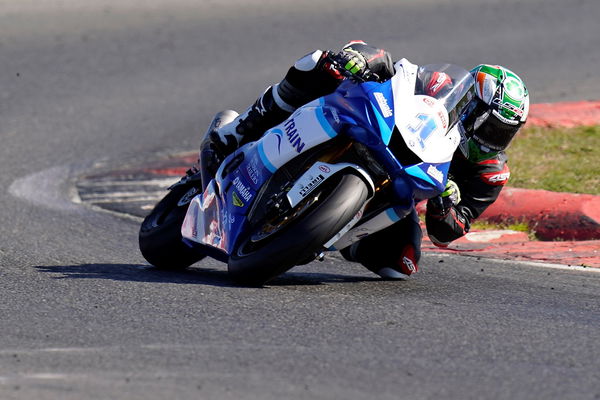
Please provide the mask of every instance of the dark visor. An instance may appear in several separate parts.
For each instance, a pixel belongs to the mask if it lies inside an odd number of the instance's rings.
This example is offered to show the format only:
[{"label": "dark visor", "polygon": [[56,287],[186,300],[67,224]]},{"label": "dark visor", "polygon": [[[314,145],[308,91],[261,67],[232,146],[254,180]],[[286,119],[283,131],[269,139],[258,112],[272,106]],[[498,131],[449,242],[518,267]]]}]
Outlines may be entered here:
[{"label": "dark visor", "polygon": [[501,121],[491,113],[488,117],[473,133],[473,139],[492,150],[499,151],[505,150],[519,129],[521,125],[520,123],[516,125],[509,125]]}]

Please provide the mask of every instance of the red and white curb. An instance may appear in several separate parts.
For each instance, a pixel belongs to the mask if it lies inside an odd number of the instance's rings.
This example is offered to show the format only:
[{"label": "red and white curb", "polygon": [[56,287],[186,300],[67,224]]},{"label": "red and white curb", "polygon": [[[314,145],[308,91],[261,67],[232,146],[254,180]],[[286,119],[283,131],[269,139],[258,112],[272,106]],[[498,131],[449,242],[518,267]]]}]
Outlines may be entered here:
[{"label": "red and white curb", "polygon": [[580,101],[576,102],[548,103],[535,104],[531,105],[528,120],[526,126],[557,127],[571,127],[600,125],[600,101]]}]

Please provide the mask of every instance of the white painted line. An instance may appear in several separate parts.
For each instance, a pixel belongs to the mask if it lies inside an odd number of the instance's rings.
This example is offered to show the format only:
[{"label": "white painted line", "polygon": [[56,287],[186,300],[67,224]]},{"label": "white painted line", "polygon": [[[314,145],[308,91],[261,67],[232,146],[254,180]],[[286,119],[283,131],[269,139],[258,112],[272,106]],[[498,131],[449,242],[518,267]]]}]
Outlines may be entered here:
[{"label": "white painted line", "polygon": [[137,192],[123,192],[101,193],[92,193],[80,194],[80,198],[84,201],[95,202],[103,202],[119,200],[127,201],[131,201],[136,199],[143,200],[153,200],[163,198],[167,191],[162,191],[158,192],[154,191],[151,192],[147,191],[139,191]]},{"label": "white painted line", "polygon": [[569,265],[563,264],[555,264],[544,261],[530,261],[511,259],[506,259],[490,258],[480,254],[475,255],[475,254],[470,255],[464,254],[452,254],[444,252],[426,251],[425,254],[433,254],[437,256],[445,257],[449,258],[454,257],[466,257],[475,258],[475,257],[483,259],[487,262],[491,262],[507,264],[517,264],[550,269],[563,270],[581,272],[600,273],[600,268]]},{"label": "white painted line", "polygon": [[104,198],[89,200],[85,201],[95,204],[124,203],[147,202],[152,202],[152,207],[164,196],[149,197],[151,196],[138,196],[140,197],[120,198]]},{"label": "white painted line", "polygon": [[534,261],[514,260],[492,259],[485,259],[488,260],[500,263],[510,263],[514,264],[516,263],[531,266],[550,269],[563,270],[583,272],[600,273],[600,268],[590,267],[585,267],[577,265],[555,264],[550,263],[542,261],[538,262]]},{"label": "white painted line", "polygon": [[180,179],[174,178],[162,178],[164,179],[142,180],[91,180],[78,183],[77,187],[82,188],[103,187],[110,186],[158,186],[167,188],[178,181]]},{"label": "white painted line", "polygon": [[137,223],[141,223],[144,219],[143,217],[139,217],[125,212],[120,212],[103,208],[103,207],[88,203],[87,206],[94,211],[106,213],[115,216],[133,221]]}]

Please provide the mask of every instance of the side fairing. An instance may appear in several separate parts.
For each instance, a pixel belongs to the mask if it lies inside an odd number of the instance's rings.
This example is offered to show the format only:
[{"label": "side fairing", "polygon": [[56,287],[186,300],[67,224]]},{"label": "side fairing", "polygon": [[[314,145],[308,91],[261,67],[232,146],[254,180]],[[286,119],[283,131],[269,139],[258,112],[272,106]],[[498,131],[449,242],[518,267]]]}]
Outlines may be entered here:
[{"label": "side fairing", "polygon": [[196,196],[189,206],[182,228],[182,236],[187,240],[216,248],[227,254],[231,253],[241,233],[245,231],[247,224],[246,216],[262,187],[276,170],[300,154],[319,144],[329,140],[337,135],[339,120],[335,111],[317,104],[301,107],[285,121],[266,132],[258,141],[247,144],[231,155],[224,161],[203,194]]},{"label": "side fairing", "polygon": [[267,131],[263,137],[257,141],[257,150],[261,160],[268,170],[272,173],[299,154],[319,144],[329,140],[337,135],[339,119],[335,110],[320,106],[316,105],[307,105],[294,112],[286,121]]}]

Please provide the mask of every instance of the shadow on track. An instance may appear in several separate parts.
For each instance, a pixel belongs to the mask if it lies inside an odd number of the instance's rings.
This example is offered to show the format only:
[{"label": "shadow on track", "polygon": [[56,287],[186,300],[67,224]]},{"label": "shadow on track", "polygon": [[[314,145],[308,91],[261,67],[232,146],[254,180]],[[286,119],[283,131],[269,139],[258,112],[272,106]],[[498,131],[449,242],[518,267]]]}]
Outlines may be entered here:
[{"label": "shadow on track", "polygon": [[223,287],[233,287],[237,286],[230,279],[225,271],[209,269],[171,270],[159,269],[148,265],[138,264],[81,264],[75,265],[35,266],[39,271],[56,274],[55,279],[104,279],[118,281],[147,282],[164,283],[191,284],[200,284]]},{"label": "shadow on track", "polygon": [[[183,270],[167,270],[141,264],[81,264],[77,265],[35,266],[41,272],[56,274],[55,279],[105,279],[119,281],[166,283],[189,284],[198,284],[222,287],[247,287],[234,283],[226,271],[208,268],[198,268],[194,267]],[[274,286],[300,286],[319,285],[329,283],[351,283],[381,280],[375,277],[342,275],[323,273],[295,272],[289,272],[268,283],[265,287]]]}]

